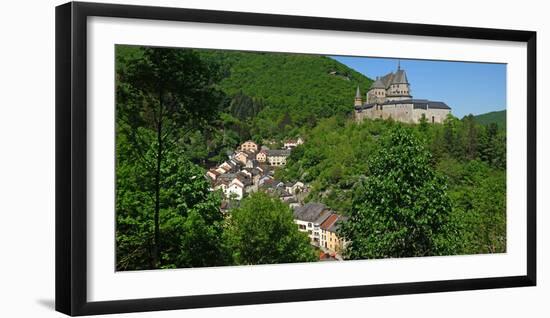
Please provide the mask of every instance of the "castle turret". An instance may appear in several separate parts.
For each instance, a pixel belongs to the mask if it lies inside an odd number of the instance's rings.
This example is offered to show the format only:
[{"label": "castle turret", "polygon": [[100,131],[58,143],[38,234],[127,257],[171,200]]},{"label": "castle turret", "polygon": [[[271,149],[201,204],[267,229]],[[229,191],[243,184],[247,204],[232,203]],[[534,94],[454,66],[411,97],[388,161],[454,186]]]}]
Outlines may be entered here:
[{"label": "castle turret", "polygon": [[356,94],[354,104],[354,106],[358,107],[362,106],[362,97],[360,91],[359,86],[357,86]]},{"label": "castle turret", "polygon": [[386,87],[381,79],[377,76],[375,81],[371,86],[368,92],[368,97],[369,103],[382,103],[385,101],[386,97]]},{"label": "castle turret", "polygon": [[392,77],[389,87],[387,91],[387,99],[391,101],[399,100],[403,100],[413,98],[410,94],[410,87],[405,70],[401,69],[399,61],[398,63],[398,68],[396,72]]}]

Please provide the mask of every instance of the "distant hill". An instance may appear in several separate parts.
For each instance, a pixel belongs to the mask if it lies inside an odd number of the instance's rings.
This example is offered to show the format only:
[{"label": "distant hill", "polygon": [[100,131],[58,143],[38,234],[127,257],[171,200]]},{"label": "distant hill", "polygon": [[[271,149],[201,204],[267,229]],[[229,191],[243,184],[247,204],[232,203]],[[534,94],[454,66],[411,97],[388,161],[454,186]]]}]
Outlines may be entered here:
[{"label": "distant hill", "polygon": [[240,93],[263,101],[268,107],[263,111],[271,113],[267,117],[274,118],[289,114],[293,123],[300,126],[305,122],[315,121],[320,118],[340,114],[350,113],[353,108],[353,102],[357,86],[359,86],[363,95],[372,82],[372,80],[350,68],[328,57],[318,55],[226,51],[200,51],[203,57],[210,58],[220,63],[226,68],[227,76],[221,83],[222,88],[228,95],[233,96]]},{"label": "distant hill", "polygon": [[[195,49],[202,59],[213,61],[221,67],[224,77],[219,84],[228,97],[230,106],[224,111],[233,117],[223,119],[228,123],[231,122],[231,128],[239,134],[239,138],[270,138],[297,135],[302,131],[314,127],[318,120],[336,115],[347,115],[352,112],[356,89],[359,85],[363,97],[373,81],[360,73],[329,57],[320,55],[252,52],[219,50]],[[139,46],[117,46],[117,69],[123,69],[127,60],[138,58],[143,54]]]},{"label": "distant hill", "polygon": [[506,110],[501,110],[503,111],[496,111],[474,116],[475,120],[480,124],[485,125],[487,125],[491,123],[497,123],[500,128],[505,129],[506,127]]}]

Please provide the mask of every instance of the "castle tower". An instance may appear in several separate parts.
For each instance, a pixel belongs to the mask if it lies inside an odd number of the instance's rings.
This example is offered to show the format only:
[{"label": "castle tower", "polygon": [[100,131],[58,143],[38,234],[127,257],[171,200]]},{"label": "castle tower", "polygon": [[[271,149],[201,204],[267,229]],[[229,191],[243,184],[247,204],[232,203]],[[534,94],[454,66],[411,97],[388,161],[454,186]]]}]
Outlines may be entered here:
[{"label": "castle tower", "polygon": [[362,97],[360,91],[359,86],[357,86],[356,94],[354,104],[354,106],[358,107],[362,106]]},{"label": "castle tower", "polygon": [[381,79],[377,76],[375,81],[371,86],[367,94],[369,103],[381,103],[385,102],[386,98],[386,87]]},{"label": "castle tower", "polygon": [[412,97],[410,93],[410,87],[405,70],[401,69],[400,64],[399,60],[396,73],[392,76],[389,87],[387,90],[387,99],[391,101],[400,100],[411,99]]}]

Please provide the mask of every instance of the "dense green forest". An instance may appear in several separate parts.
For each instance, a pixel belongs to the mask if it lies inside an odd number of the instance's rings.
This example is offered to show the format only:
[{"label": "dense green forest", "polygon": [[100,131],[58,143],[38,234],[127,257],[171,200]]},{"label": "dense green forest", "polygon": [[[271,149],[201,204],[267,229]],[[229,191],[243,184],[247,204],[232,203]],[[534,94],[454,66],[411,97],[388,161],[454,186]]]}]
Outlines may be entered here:
[{"label": "dense green forest", "polygon": [[477,115],[475,117],[476,122],[482,125],[497,124],[501,129],[505,130],[506,128],[506,110],[501,110],[503,111],[496,111],[483,114]]},{"label": "dense green forest", "polygon": [[355,87],[369,88],[371,80],[335,61],[324,56],[135,47],[117,45],[116,50],[116,270],[126,270],[315,261],[315,251],[293,222],[291,209],[279,200],[261,193],[245,197],[229,219],[220,212],[221,194],[211,189],[204,175],[207,168],[226,159],[226,153],[249,138],[260,142],[302,136],[306,142],[292,151],[285,167],[277,170],[275,178],[285,181],[302,181],[312,186],[306,201],[323,202],[337,212],[349,217],[340,234],[352,242],[345,256],[349,259],[437,255],[471,254],[506,251],[506,135],[500,121],[479,121],[479,117],[469,116],[459,119],[450,116],[443,124],[404,124],[386,120],[366,120],[359,124],[350,119]]},{"label": "dense green forest", "polygon": [[[352,110],[350,103],[353,99],[357,86],[366,89],[373,82],[363,75],[328,57],[313,55],[207,50],[193,50],[195,54],[206,63],[217,66],[221,80],[214,84],[217,90],[225,95],[217,107],[218,115],[207,133],[197,131],[189,135],[187,143],[197,162],[205,160],[212,163],[218,163],[225,158],[225,153],[232,149],[244,140],[251,139],[260,142],[264,140],[277,140],[290,136],[295,137],[314,127],[320,119],[327,118],[336,115],[348,115]],[[140,58],[143,53],[141,48],[136,46],[117,46],[117,68],[122,71],[129,60]]]},{"label": "dense green forest", "polygon": [[[220,84],[223,91],[232,96],[243,94],[250,96],[262,102],[264,106],[254,119],[255,123],[251,132],[255,139],[276,137],[282,134],[294,134],[293,129],[299,130],[304,127],[312,128],[319,119],[337,115],[347,114],[351,113],[350,102],[354,97],[356,86],[366,89],[373,82],[363,75],[328,57],[312,55],[292,54],[236,52],[226,51],[201,51],[202,55],[223,65],[227,75]],[[235,112],[236,117],[243,119],[239,112]]]}]

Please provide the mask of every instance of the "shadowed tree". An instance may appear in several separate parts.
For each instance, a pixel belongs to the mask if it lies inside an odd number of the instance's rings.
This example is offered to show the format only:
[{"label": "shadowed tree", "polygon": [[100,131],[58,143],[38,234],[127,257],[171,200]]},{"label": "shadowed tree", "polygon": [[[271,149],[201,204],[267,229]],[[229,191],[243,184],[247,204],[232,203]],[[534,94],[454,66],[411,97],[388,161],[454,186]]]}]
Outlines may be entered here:
[{"label": "shadowed tree", "polygon": [[[145,176],[143,182],[147,183],[146,190],[152,194],[150,199],[155,203],[151,215],[153,220],[154,234],[151,257],[151,269],[160,265],[160,235],[161,185],[164,177],[163,169],[167,156],[187,134],[216,115],[223,95],[216,90],[215,83],[222,79],[217,65],[203,61],[194,51],[186,49],[154,48],[147,48],[138,49],[131,57],[119,54],[121,60],[117,61],[117,133],[125,135],[126,141],[131,144],[127,152],[121,152],[119,159],[135,160],[139,162]],[[124,49],[117,46],[117,50]],[[126,154],[127,158],[120,158]]]},{"label": "shadowed tree", "polygon": [[310,244],[307,235],[299,231],[297,226],[294,222],[291,209],[277,198],[273,198],[262,192],[258,192],[243,200],[241,207],[233,211],[227,231],[225,239],[228,243],[233,254],[235,264],[270,264],[314,261],[317,259],[314,248]]}]

